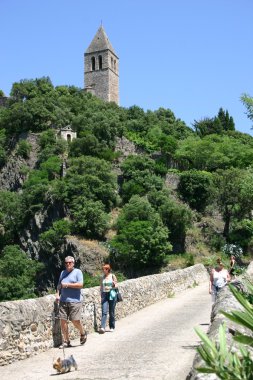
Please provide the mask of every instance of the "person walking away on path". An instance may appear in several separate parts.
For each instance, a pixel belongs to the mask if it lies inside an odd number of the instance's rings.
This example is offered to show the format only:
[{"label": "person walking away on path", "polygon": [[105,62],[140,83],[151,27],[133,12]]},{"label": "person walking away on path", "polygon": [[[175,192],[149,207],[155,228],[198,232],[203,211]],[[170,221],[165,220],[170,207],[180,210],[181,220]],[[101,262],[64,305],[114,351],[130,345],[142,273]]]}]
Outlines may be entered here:
[{"label": "person walking away on path", "polygon": [[116,290],[118,286],[117,279],[115,275],[111,273],[111,268],[109,264],[106,264],[102,266],[103,274],[101,281],[100,289],[101,295],[101,303],[102,313],[101,326],[98,332],[102,334],[105,333],[108,310],[109,312],[109,324],[110,332],[113,332],[115,328],[115,310],[117,299],[117,295]]},{"label": "person walking away on path", "polygon": [[59,302],[59,315],[63,340],[62,345],[58,348],[71,347],[69,336],[68,325],[68,320],[72,322],[75,327],[79,330],[80,334],[80,344],[84,344],[87,339],[87,334],[84,330],[81,321],[82,298],[81,291],[83,287],[83,275],[80,269],[74,268],[74,264],[75,262],[74,257],[68,255],[65,259],[65,263],[66,269],[61,272],[57,288],[56,297],[56,301]]},{"label": "person walking away on path", "polygon": [[235,275],[235,267],[236,263],[235,256],[231,255],[230,260],[230,269],[229,273],[231,276],[231,277]]},{"label": "person walking away on path", "polygon": [[218,258],[217,261],[217,266],[211,270],[209,285],[209,292],[213,297],[213,301],[215,301],[217,297],[218,292],[231,280],[228,270],[224,268],[224,264],[222,262],[220,258]]}]

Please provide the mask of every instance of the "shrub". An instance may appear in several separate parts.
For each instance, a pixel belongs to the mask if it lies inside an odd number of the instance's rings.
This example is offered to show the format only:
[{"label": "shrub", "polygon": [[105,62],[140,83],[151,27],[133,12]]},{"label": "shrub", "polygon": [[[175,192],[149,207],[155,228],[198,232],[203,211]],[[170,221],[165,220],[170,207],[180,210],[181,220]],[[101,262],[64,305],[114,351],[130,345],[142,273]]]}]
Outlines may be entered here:
[{"label": "shrub", "polygon": [[228,256],[232,256],[231,255],[235,256],[236,259],[238,259],[242,256],[243,252],[242,248],[239,246],[235,244],[225,244],[222,249],[223,253],[224,253]]},{"label": "shrub", "polygon": [[42,249],[48,253],[53,252],[60,248],[60,247],[63,243],[66,235],[70,234],[71,229],[71,225],[69,221],[64,219],[59,220],[54,222],[52,227],[40,235],[39,239]]},{"label": "shrub", "polygon": [[249,219],[244,219],[234,224],[232,230],[229,235],[229,240],[232,242],[236,242],[241,246],[245,253],[246,252],[247,252],[250,246],[253,236],[253,221]]},{"label": "shrub", "polygon": [[31,150],[32,147],[30,143],[25,140],[21,140],[18,144],[17,150],[17,154],[25,159],[29,158]]}]

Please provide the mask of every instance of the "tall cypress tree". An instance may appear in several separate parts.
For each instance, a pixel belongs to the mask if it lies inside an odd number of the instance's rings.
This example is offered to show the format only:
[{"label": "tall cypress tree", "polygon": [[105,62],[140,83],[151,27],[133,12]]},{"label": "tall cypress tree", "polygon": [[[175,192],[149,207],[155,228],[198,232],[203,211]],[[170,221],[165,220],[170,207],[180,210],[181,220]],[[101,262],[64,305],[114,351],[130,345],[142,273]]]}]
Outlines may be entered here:
[{"label": "tall cypress tree", "polygon": [[234,131],[235,129],[235,124],[232,116],[229,116],[229,114],[227,110],[226,109],[226,113],[222,108],[220,108],[218,113],[218,117],[221,122],[222,125],[222,129],[225,131]]}]

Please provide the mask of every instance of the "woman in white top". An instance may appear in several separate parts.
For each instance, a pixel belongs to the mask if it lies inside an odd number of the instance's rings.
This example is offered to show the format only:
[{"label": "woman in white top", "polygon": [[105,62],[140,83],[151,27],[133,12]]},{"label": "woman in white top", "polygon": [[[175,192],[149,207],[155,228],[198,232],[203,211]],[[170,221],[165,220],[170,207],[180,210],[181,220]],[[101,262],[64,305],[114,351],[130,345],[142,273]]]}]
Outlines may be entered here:
[{"label": "woman in white top", "polygon": [[225,269],[223,264],[220,258],[218,259],[217,260],[217,267],[212,269],[211,272],[210,276],[209,289],[209,293],[213,295],[214,295],[214,300],[215,302],[218,293],[220,289],[221,289],[230,281],[230,277],[229,272]]},{"label": "woman in white top", "polygon": [[101,326],[98,332],[103,334],[105,332],[108,310],[109,312],[109,327],[111,332],[113,332],[115,328],[115,308],[117,300],[116,294],[117,296],[116,290],[118,286],[117,283],[117,279],[115,275],[111,273],[111,268],[109,264],[106,264],[102,266],[103,272],[103,276],[102,276],[100,289],[101,293],[101,301],[102,311]]}]

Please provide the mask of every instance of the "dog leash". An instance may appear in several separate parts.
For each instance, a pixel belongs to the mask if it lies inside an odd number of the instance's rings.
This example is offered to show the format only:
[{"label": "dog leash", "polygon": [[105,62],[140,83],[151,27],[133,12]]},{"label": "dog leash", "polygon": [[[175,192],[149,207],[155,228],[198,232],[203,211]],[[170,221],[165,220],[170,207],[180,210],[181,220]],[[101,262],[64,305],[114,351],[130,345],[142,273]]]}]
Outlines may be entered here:
[{"label": "dog leash", "polygon": [[61,325],[61,321],[59,317],[59,302],[57,302],[55,301],[57,305],[57,318],[55,315],[55,319],[58,319],[60,324],[60,328],[61,336],[62,343],[63,357],[65,360],[65,355],[64,338]]},{"label": "dog leash", "polygon": [[65,347],[64,336],[62,331],[61,320],[60,321],[60,326],[62,341],[62,343],[63,357],[65,361]]}]

